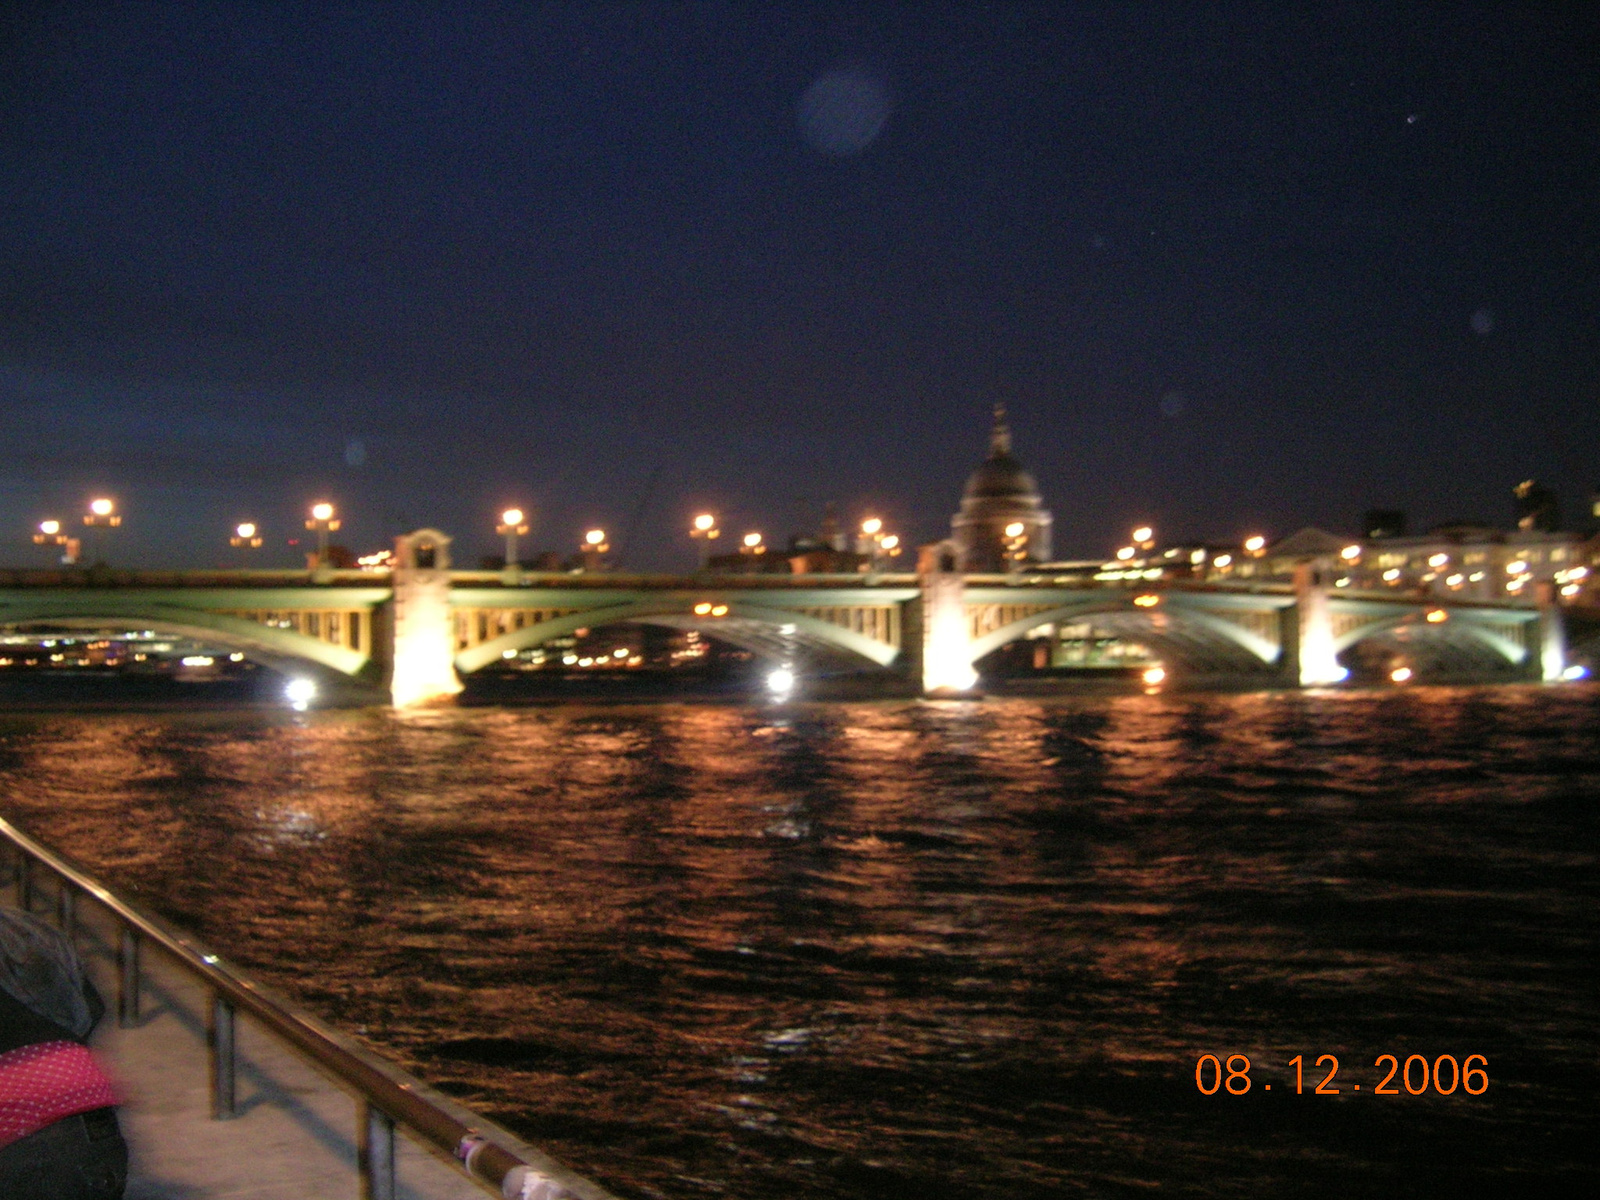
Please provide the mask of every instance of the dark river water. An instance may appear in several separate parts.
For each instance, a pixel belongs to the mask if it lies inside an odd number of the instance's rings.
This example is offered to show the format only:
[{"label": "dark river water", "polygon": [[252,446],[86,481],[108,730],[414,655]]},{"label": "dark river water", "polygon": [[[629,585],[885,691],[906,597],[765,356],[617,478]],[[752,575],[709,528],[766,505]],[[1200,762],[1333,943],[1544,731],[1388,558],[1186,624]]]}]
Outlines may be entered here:
[{"label": "dark river water", "polygon": [[[1348,692],[762,705],[688,704],[293,713],[266,711],[0,714],[0,813],[80,859],[323,1015],[627,1197],[956,1197],[1565,1194],[1592,1180],[1600,1137],[1596,967],[1600,943],[1600,687]],[[1487,1090],[1378,1095],[1388,1053],[1453,1083],[1448,1061],[1484,1056]],[[1204,1054],[1250,1056],[1249,1092],[1201,1094],[1195,1064]],[[1337,1096],[1312,1092],[1335,1055]]]}]

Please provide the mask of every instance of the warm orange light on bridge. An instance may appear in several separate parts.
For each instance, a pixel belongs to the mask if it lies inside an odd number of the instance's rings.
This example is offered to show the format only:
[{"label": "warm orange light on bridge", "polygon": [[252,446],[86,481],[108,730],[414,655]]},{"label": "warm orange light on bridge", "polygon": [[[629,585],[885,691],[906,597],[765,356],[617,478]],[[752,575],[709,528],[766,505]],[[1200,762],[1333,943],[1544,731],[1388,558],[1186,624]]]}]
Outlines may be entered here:
[{"label": "warm orange light on bridge", "polygon": [[713,606],[710,611],[710,615],[714,617],[724,617],[728,612],[728,605],[719,604]]},{"label": "warm orange light on bridge", "polygon": [[1426,620],[1430,623],[1441,623],[1449,620],[1449,614],[1445,610],[1439,609],[1435,609],[1429,611],[1426,615]]},{"label": "warm orange light on bridge", "polygon": [[1266,543],[1266,539],[1262,536],[1258,535],[1254,535],[1247,538],[1243,543],[1244,550],[1252,555],[1259,554],[1264,550]]},{"label": "warm orange light on bridge", "polygon": [[695,605],[693,611],[695,615],[702,616],[710,615],[713,606],[708,602],[700,602]]},{"label": "warm orange light on bridge", "polygon": [[1157,595],[1144,594],[1135,597],[1133,602],[1137,607],[1148,608],[1153,607],[1159,604],[1160,599]]},{"label": "warm orange light on bridge", "polygon": [[863,533],[869,537],[877,534],[882,530],[883,526],[882,520],[874,517],[863,521],[861,527]]},{"label": "warm orange light on bridge", "polygon": [[1340,553],[1341,558],[1348,562],[1352,562],[1360,558],[1362,551],[1362,546],[1353,544],[1344,547]]}]

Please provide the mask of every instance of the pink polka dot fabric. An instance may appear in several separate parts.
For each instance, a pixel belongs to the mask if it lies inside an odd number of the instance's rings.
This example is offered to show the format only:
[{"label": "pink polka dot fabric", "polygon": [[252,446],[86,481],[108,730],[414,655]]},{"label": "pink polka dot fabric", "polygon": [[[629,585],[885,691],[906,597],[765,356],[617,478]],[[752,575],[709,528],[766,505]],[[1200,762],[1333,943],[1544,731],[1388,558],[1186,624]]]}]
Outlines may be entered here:
[{"label": "pink polka dot fabric", "polygon": [[71,1041],[53,1041],[26,1046],[0,1055],[0,1148],[66,1117],[117,1103],[110,1080],[104,1075],[87,1047]]}]

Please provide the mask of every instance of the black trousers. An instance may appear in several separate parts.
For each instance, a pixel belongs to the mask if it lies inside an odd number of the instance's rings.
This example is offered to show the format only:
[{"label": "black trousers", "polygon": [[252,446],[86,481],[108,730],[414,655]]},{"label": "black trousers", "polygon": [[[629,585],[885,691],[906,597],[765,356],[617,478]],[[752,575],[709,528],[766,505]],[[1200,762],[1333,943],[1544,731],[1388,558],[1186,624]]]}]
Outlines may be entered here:
[{"label": "black trousers", "polygon": [[0,1196],[7,1200],[121,1200],[126,1185],[128,1154],[113,1108],[104,1108],[64,1119],[0,1149]]}]

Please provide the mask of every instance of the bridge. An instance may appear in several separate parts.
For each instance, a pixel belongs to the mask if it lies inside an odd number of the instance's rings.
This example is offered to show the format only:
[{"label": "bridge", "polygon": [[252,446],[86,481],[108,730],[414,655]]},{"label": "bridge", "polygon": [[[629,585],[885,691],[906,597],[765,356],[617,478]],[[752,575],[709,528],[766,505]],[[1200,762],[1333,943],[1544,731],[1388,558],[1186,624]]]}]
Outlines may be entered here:
[{"label": "bridge", "polygon": [[648,576],[601,573],[544,574],[450,569],[448,536],[434,529],[400,537],[389,571],[111,571],[106,569],[0,572],[0,625],[9,627],[134,628],[192,638],[233,650],[286,674],[332,673],[383,688],[397,707],[437,701],[461,690],[461,677],[582,628],[639,622],[699,632],[800,670],[845,666],[902,673],[931,694],[960,693],[976,683],[975,662],[1045,626],[1091,622],[1096,629],[1144,646],[1171,671],[1194,676],[1241,676],[1284,685],[1313,686],[1338,682],[1347,674],[1338,657],[1363,645],[1396,647],[1428,669],[1465,672],[1494,668],[1527,679],[1558,680],[1568,657],[1564,612],[1551,598],[1478,603],[1331,589],[1309,560],[1290,583],[1225,584],[1167,580],[1108,583],[1048,574],[976,575],[956,573],[951,555],[930,547],[917,574]]}]

